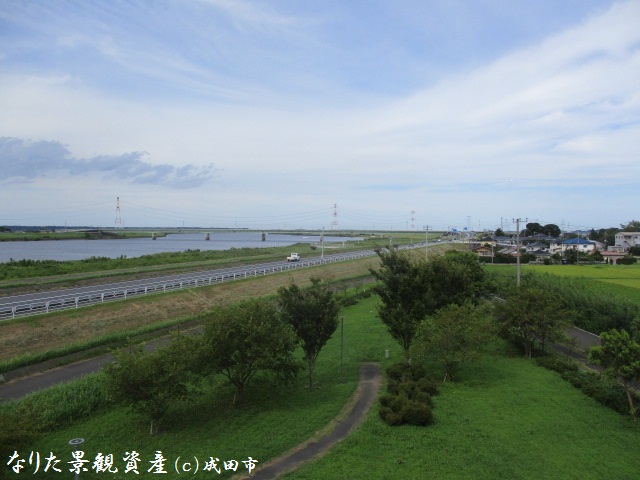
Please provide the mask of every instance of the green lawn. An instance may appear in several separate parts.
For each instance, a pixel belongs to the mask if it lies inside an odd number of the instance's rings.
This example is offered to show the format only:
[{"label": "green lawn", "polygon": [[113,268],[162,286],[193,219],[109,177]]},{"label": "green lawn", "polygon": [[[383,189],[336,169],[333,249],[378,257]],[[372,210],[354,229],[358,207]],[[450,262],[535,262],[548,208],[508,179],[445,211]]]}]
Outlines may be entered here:
[{"label": "green lawn", "polygon": [[[291,479],[466,479],[529,478],[624,479],[638,478],[640,463],[637,447],[640,443],[640,425],[601,406],[566,383],[557,375],[513,354],[499,342],[494,355],[463,369],[461,383],[443,385],[434,410],[435,424],[429,427],[388,427],[379,420],[377,404],[366,422],[324,457],[287,476]],[[344,383],[340,383],[340,327],[320,357],[316,377],[320,387],[309,393],[304,374],[296,386],[277,390],[258,382],[247,392],[246,406],[239,408],[230,408],[232,393],[227,387],[208,388],[188,404],[176,409],[160,436],[148,436],[148,424],[124,408],[115,408],[93,414],[89,420],[79,421],[43,438],[21,453],[24,459],[32,450],[45,456],[52,452],[65,462],[71,460],[68,440],[77,437],[85,437],[85,458],[92,461],[98,453],[113,454],[121,472],[108,478],[124,478],[122,456],[133,450],[141,453],[140,475],[128,474],[136,478],[149,478],[147,471],[155,451],[161,450],[172,468],[178,456],[185,462],[197,457],[201,463],[209,458],[245,460],[249,456],[263,463],[313,436],[338,414],[355,390],[359,365],[366,361],[380,361],[383,367],[401,358],[400,348],[391,339],[375,313],[376,299],[370,298],[344,310]],[[195,477],[229,478],[223,470],[221,475],[211,472],[200,472]],[[0,478],[13,475],[4,461],[0,465]],[[50,478],[43,474],[35,475],[25,468],[26,475],[35,478]],[[102,478],[87,471],[81,478]],[[385,349],[390,349],[391,360],[384,360]],[[177,478],[175,471],[164,478]]]},{"label": "green lawn", "polygon": [[537,479],[547,478],[572,479],[636,479],[640,470],[640,456],[636,454],[640,441],[640,425],[601,406],[565,382],[556,374],[537,366],[532,361],[500,355],[464,370],[466,381],[445,385],[436,399],[434,412],[435,424],[426,428],[405,426],[389,427],[379,419],[376,408],[364,425],[350,437],[335,447],[329,455],[285,477],[289,480],[328,480],[349,478],[386,479]]},{"label": "green lawn", "polygon": [[[384,363],[384,350],[390,349],[392,360],[400,359],[400,349],[390,338],[381,322],[375,318],[375,299],[368,299],[356,305],[343,309],[341,313],[344,317],[344,382],[340,384],[340,326],[319,357],[316,375],[318,388],[311,392],[306,388],[308,381],[305,370],[300,377],[297,385],[277,390],[265,383],[256,382],[248,389],[245,407],[233,408],[229,405],[234,394],[230,388],[211,386],[191,402],[176,409],[170,420],[165,423],[165,430],[155,437],[148,436],[148,423],[122,407],[96,413],[88,420],[80,421],[43,438],[29,448],[27,454],[32,451],[47,455],[50,451],[69,462],[69,440],[78,437],[85,438],[85,457],[93,460],[98,453],[111,454],[118,458],[135,449],[147,463],[145,469],[136,478],[151,476],[146,471],[156,450],[161,450],[173,463],[177,457],[206,459],[211,458],[245,460],[249,455],[260,462],[264,462],[312,437],[338,415],[345,404],[354,393],[358,378],[359,366],[362,362],[378,361]],[[99,474],[85,472],[81,478],[101,478]],[[7,468],[4,464],[0,464],[0,479]],[[217,478],[228,478],[224,471]]]}]

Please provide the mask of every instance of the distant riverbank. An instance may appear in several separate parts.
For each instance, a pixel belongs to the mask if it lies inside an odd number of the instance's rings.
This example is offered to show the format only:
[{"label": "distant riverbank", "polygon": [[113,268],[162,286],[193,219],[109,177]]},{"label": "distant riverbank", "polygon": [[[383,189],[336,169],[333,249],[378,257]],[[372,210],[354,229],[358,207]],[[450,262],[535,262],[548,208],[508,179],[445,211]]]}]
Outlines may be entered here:
[{"label": "distant riverbank", "polygon": [[[234,248],[264,248],[291,245],[299,243],[320,244],[320,235],[271,234],[253,231],[205,231],[198,233],[170,234],[152,239],[152,232],[147,232],[147,237],[129,238],[91,239],[82,238],[70,239],[42,239],[38,241],[9,241],[0,243],[0,262],[27,260],[56,260],[60,261],[88,259],[92,257],[129,258],[158,253],[187,251],[188,250],[226,250]],[[358,240],[353,237],[324,236],[325,244]]]}]

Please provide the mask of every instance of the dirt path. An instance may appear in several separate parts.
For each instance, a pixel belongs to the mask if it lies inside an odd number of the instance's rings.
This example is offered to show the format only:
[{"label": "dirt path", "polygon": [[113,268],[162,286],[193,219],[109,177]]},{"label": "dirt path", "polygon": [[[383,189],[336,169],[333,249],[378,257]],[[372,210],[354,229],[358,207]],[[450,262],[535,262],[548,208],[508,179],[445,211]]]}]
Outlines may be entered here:
[{"label": "dirt path", "polygon": [[381,383],[381,373],[378,364],[365,364],[360,367],[360,376],[358,388],[351,400],[343,409],[339,416],[322,432],[318,438],[314,438],[296,447],[292,450],[255,470],[250,477],[235,477],[256,480],[268,480],[275,479],[298,468],[303,464],[320,457],[329,451],[331,447],[348,436],[351,431],[364,420],[375,402]]}]

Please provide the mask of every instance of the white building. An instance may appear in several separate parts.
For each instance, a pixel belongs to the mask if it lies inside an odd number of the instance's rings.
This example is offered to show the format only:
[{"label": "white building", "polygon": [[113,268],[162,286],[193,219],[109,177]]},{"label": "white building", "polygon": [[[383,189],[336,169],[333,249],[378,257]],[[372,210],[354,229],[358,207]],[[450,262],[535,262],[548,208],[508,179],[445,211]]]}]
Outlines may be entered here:
[{"label": "white building", "polygon": [[610,249],[616,251],[627,252],[631,247],[636,246],[640,246],[640,232],[620,232],[615,235],[615,247]]},{"label": "white building", "polygon": [[587,240],[577,237],[572,239],[564,241],[560,243],[555,243],[551,245],[550,251],[553,253],[564,253],[568,250],[576,250],[581,253],[586,253],[584,254],[592,253],[596,251],[596,242]]}]

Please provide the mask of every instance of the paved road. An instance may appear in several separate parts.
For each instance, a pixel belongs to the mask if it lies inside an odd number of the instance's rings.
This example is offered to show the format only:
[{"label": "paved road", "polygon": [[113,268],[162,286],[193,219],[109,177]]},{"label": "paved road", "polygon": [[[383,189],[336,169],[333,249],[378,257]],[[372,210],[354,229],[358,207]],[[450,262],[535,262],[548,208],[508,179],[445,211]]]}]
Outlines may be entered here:
[{"label": "paved road", "polygon": [[98,357],[77,362],[48,370],[25,377],[0,385],[0,402],[20,398],[28,394],[50,387],[50,386],[76,379],[99,370],[114,358],[110,355],[103,355]]},{"label": "paved road", "polygon": [[221,269],[209,270],[105,284],[10,296],[0,296],[0,321],[10,319],[47,313],[57,310],[74,308],[112,301],[130,298],[134,296],[165,292],[185,288],[193,288],[228,281],[271,274],[289,270],[371,256],[376,255],[373,250],[358,251],[305,258],[298,262],[279,261]]}]

